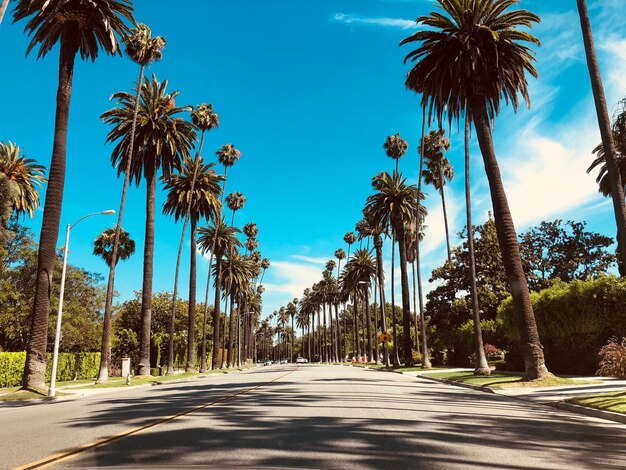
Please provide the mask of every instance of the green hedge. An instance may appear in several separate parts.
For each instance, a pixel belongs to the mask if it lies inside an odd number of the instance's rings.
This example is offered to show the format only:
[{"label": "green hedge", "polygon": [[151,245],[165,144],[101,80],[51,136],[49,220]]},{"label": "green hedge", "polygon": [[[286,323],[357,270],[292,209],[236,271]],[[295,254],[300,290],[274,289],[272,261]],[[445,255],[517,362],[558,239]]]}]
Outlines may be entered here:
[{"label": "green hedge", "polygon": [[[87,379],[96,378],[99,370],[100,358],[100,352],[94,352],[90,353],[60,353],[57,371],[57,381],[62,381]],[[12,387],[21,385],[26,356],[26,352],[0,352],[0,387]],[[52,354],[49,352],[47,364],[46,381],[50,382],[52,365]]]},{"label": "green hedge", "polygon": [[[587,281],[560,282],[547,289],[530,295],[541,340],[545,350],[546,365],[553,373],[594,374],[598,368],[598,352],[611,336],[626,336],[626,279],[613,276],[603,276],[596,279]],[[519,334],[511,298],[507,298],[500,306],[498,312],[498,321],[502,326],[506,337],[514,342],[519,342]],[[515,369],[521,364],[514,347],[507,360]]]}]

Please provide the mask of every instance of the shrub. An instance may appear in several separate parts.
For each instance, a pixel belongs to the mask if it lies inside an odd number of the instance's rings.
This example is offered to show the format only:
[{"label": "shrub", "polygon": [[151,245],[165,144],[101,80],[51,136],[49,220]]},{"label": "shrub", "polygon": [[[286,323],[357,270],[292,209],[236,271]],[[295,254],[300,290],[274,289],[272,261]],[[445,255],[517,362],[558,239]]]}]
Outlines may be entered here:
[{"label": "shrub", "polygon": [[[626,279],[613,276],[603,276],[596,279],[584,281],[575,280],[569,283],[558,282],[543,291],[531,293],[531,299],[548,369],[555,373],[593,374],[598,368],[597,353],[611,336],[626,336]],[[518,365],[522,359],[513,357],[519,341],[519,333],[511,299],[507,298],[500,306],[498,312],[498,321],[508,339],[513,342],[510,352],[507,356],[507,363]]]},{"label": "shrub", "polygon": [[626,338],[621,338],[620,342],[617,337],[612,337],[606,345],[601,348],[598,354],[600,367],[596,374],[598,375],[626,379]]},{"label": "shrub", "polygon": [[[77,379],[87,379],[96,378],[99,370],[100,353],[59,353],[57,369],[57,381],[65,381]],[[26,356],[26,352],[4,352],[0,354],[0,387],[12,387],[21,385]],[[49,352],[47,362],[46,381],[50,382],[52,366],[52,354]]]}]

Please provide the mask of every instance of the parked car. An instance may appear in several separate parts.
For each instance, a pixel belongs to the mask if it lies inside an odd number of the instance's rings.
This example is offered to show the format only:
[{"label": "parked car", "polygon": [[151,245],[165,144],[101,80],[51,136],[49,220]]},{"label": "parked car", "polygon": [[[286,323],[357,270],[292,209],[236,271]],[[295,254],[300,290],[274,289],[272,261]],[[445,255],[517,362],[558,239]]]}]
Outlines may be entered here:
[{"label": "parked car", "polygon": [[263,364],[265,366],[269,366],[273,364],[274,363],[270,360],[266,360]]},{"label": "parked car", "polygon": [[280,364],[288,364],[288,360],[286,359],[282,359],[280,362]]},{"label": "parked car", "polygon": [[308,363],[308,359],[307,359],[303,357],[299,357],[296,359],[296,363]]}]

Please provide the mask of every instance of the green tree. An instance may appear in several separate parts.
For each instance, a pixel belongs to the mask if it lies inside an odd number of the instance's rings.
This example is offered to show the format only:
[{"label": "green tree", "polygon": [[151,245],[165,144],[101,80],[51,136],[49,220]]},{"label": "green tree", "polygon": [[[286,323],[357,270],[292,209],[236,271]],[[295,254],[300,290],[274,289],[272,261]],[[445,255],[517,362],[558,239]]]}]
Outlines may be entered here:
[{"label": "green tree", "polygon": [[413,363],[411,351],[411,339],[410,335],[411,315],[407,266],[406,239],[406,226],[415,223],[415,217],[421,217],[426,215],[421,213],[423,206],[419,203],[423,198],[415,186],[406,184],[406,180],[402,178],[401,174],[396,173],[392,176],[384,172],[376,176],[372,182],[373,189],[377,192],[368,197],[364,211],[365,216],[380,226],[391,226],[398,242],[400,259],[403,319],[404,364],[409,365]]},{"label": "green tree", "polygon": [[34,159],[28,159],[24,157],[22,149],[11,142],[7,144],[0,142],[0,173],[3,173],[10,182],[13,187],[9,200],[11,211],[18,215],[28,213],[31,218],[34,217],[34,212],[39,206],[39,190],[46,181],[45,174],[45,167],[36,163]]},{"label": "green tree", "polygon": [[27,54],[39,44],[38,59],[46,56],[56,44],[60,43],[59,72],[53,147],[46,193],[42,227],[40,233],[36,285],[31,328],[23,377],[23,387],[30,389],[45,389],[46,357],[46,345],[50,305],[51,275],[56,256],[56,243],[58,236],[65,178],[67,136],[75,56],[80,52],[81,58],[95,60],[100,50],[112,55],[121,54],[118,39],[130,30],[124,21],[134,22],[132,5],[126,0],[95,0],[88,2],[74,2],[66,0],[18,0],[14,10],[14,21],[29,19],[24,30],[32,37],[27,50]]},{"label": "green tree", "polygon": [[[94,241],[93,255],[102,257],[107,266],[111,267],[113,263],[113,248],[116,232],[116,228],[106,228]],[[115,264],[121,260],[126,260],[135,253],[135,241],[131,239],[129,233],[123,229],[121,229],[118,239],[118,247],[117,256]]]},{"label": "green tree", "polygon": [[491,123],[499,113],[502,97],[517,110],[519,93],[529,105],[529,98],[526,72],[537,78],[532,50],[525,44],[538,45],[540,41],[528,32],[522,31],[521,27],[529,28],[540,20],[538,16],[526,10],[508,10],[517,0],[437,0],[442,11],[418,18],[418,23],[425,27],[402,41],[401,45],[419,41],[421,45],[406,56],[405,61],[412,60],[415,64],[408,74],[405,84],[410,89],[422,94],[422,105],[441,122],[445,113],[451,123],[465,113],[474,122],[489,184],[500,248],[517,315],[527,379],[543,378],[548,374],[521,261],[516,233],[502,181],[491,134]]},{"label": "green tree", "polygon": [[[131,169],[135,148],[135,141],[141,86],[144,80],[145,67],[162,58],[162,50],[165,46],[166,40],[160,36],[152,37],[150,28],[143,24],[137,24],[124,39],[127,56],[134,62],[141,66],[134,99],[132,123],[130,125],[130,141],[127,148],[128,154],[125,162],[123,183],[118,218],[112,242],[111,259],[115,261],[109,264],[109,272],[105,305],[100,365],[97,383],[103,383],[108,381],[108,367],[110,359],[110,339],[111,319],[116,264],[120,257],[117,253],[119,248],[126,197],[130,179]],[[119,125],[128,125],[127,119],[124,123]]]},{"label": "green tree", "polygon": [[450,261],[451,253],[449,231],[444,189],[446,182],[450,182],[454,176],[454,170],[448,159],[446,158],[445,153],[450,147],[449,139],[445,135],[445,131],[442,129],[435,131],[431,131],[424,139],[422,147],[424,154],[424,162],[426,167],[422,172],[422,176],[426,184],[430,184],[438,191],[441,196],[446,238],[448,261]]},{"label": "green tree", "polygon": [[[145,179],[147,187],[146,200],[146,224],[144,245],[142,318],[143,324],[140,337],[141,357],[139,367],[139,375],[150,375],[150,338],[152,286],[154,254],[154,223],[157,174],[160,169],[166,181],[171,176],[173,169],[180,166],[182,160],[189,157],[191,149],[196,138],[193,124],[178,116],[183,112],[188,111],[190,107],[176,107],[175,100],[179,92],[166,93],[168,81],[159,82],[154,74],[151,80],[146,78],[140,89],[139,118],[134,138],[138,143],[136,155],[132,155],[130,175],[129,181],[139,185],[142,175]],[[127,159],[131,157],[129,149],[132,136],[131,132],[134,115],[134,99],[131,93],[119,92],[113,95],[119,106],[105,112],[102,117],[105,122],[113,127],[106,139],[111,142],[118,141],[112,153],[112,164],[118,168],[118,174],[128,168]]]},{"label": "green tree", "polygon": [[[188,331],[187,346],[188,344],[186,371],[195,370],[195,341],[196,277],[197,225],[200,218],[210,219],[214,220],[221,211],[221,203],[219,199],[221,188],[219,184],[222,179],[212,168],[214,164],[205,165],[200,153],[206,129],[201,134],[201,144],[195,159],[185,158],[179,172],[166,181],[165,188],[167,194],[163,210],[165,214],[173,215],[176,222],[184,218],[182,232],[178,250],[171,313],[175,315],[175,305],[178,289],[178,276],[187,222],[191,221],[190,240],[190,265]],[[173,375],[174,347],[174,329],[175,321],[172,316],[170,331],[167,370],[168,375]]]},{"label": "green tree", "polygon": [[[609,116],[598,61],[596,55],[593,35],[587,7],[586,0],[577,0],[577,4],[586,56],[597,116],[606,163],[606,168],[613,205],[617,228],[618,247],[626,247],[626,205],[624,199],[624,182],[620,176],[620,167]],[[626,267],[626,250],[621,250],[620,254],[622,265]]]}]

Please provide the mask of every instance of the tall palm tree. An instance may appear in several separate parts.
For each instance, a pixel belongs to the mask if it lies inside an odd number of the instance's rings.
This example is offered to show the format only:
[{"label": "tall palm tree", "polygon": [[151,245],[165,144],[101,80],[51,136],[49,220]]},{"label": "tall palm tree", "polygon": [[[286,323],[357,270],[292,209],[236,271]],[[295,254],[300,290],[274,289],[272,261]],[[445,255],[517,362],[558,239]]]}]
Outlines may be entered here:
[{"label": "tall palm tree", "polygon": [[403,321],[403,333],[404,361],[405,365],[410,365],[413,361],[411,351],[411,338],[410,334],[411,318],[409,289],[407,267],[406,238],[406,225],[414,223],[415,216],[424,216],[419,212],[423,206],[419,203],[424,197],[418,193],[416,186],[407,185],[405,179],[396,171],[392,177],[384,171],[372,179],[372,187],[376,192],[368,197],[364,211],[367,218],[374,221],[381,226],[391,226],[398,241],[400,260]]},{"label": "tall palm tree", "polygon": [[258,234],[258,228],[255,222],[250,222],[246,224],[245,223],[243,230],[244,235],[249,238],[257,238]]},{"label": "tall palm tree", "polygon": [[410,89],[422,94],[422,107],[430,110],[429,117],[434,114],[441,123],[445,113],[451,123],[467,112],[474,123],[489,183],[499,243],[517,317],[527,379],[537,379],[548,374],[532,308],[528,288],[521,261],[516,233],[500,174],[492,140],[491,123],[499,112],[501,97],[512,104],[515,110],[518,106],[518,92],[529,103],[528,89],[525,72],[537,77],[532,50],[526,44],[539,44],[539,40],[528,32],[521,31],[520,27],[529,28],[540,20],[538,16],[526,10],[509,10],[518,0],[437,0],[440,11],[418,18],[418,23],[426,27],[402,41],[401,45],[416,42],[422,43],[405,57],[405,61],[412,60],[415,64],[407,76],[405,84]]},{"label": "tall palm tree", "polygon": [[[344,323],[343,335],[341,329],[339,315],[336,311],[337,321],[338,337],[338,341],[339,355],[342,363],[345,359],[347,352],[345,346],[346,334],[345,327]],[[346,253],[341,247],[334,252],[335,257],[338,261],[337,268],[337,278],[338,280],[340,275],[341,269],[341,261],[346,258]],[[343,352],[342,349],[342,344],[340,340],[342,335],[344,339],[343,346]],[[345,310],[345,305],[343,305],[343,309]],[[338,301],[342,300],[339,297]]]},{"label": "tall palm tree", "polygon": [[354,306],[356,312],[357,299],[363,301],[365,305],[365,321],[363,326],[367,333],[367,339],[364,345],[365,351],[369,361],[373,357],[373,353],[371,337],[371,317],[369,311],[369,287],[371,280],[375,279],[376,272],[375,261],[369,250],[365,249],[360,249],[355,251],[354,255],[347,263],[342,273],[340,282],[342,290],[344,294],[351,293],[355,301]]},{"label": "tall palm tree", "polygon": [[295,299],[287,304],[286,310],[291,319],[291,354],[290,356],[292,364],[294,361],[294,353],[293,348],[295,343],[294,328],[294,319],[298,311],[297,305],[298,299]]},{"label": "tall palm tree", "polygon": [[[167,194],[163,210],[164,214],[174,216],[174,220],[178,221],[184,217],[183,227],[178,250],[173,293],[170,314],[170,328],[167,369],[167,375],[173,375],[174,349],[174,334],[176,305],[180,264],[187,222],[191,220],[190,245],[190,268],[187,353],[186,371],[195,370],[195,328],[197,225],[199,220],[203,218],[214,220],[221,211],[220,195],[221,191],[220,183],[223,178],[212,169],[214,163],[205,165],[199,151],[194,160],[185,157],[181,167],[180,172],[166,181],[165,188]],[[200,149],[201,150],[204,132],[202,132]]]},{"label": "tall palm tree", "polygon": [[56,244],[58,236],[65,178],[67,136],[75,56],[80,52],[81,58],[95,60],[100,50],[111,55],[121,54],[118,38],[130,31],[125,21],[134,23],[132,4],[127,0],[95,0],[88,2],[77,2],[66,0],[18,0],[14,10],[14,21],[28,19],[25,30],[32,38],[27,49],[27,54],[39,44],[38,59],[46,56],[56,44],[60,43],[59,64],[59,78],[56,102],[56,113],[53,146],[38,253],[35,296],[22,385],[29,389],[44,389],[47,357],[46,351],[52,274],[56,257]]},{"label": "tall palm tree", "polygon": [[[222,188],[221,201],[223,205],[225,195],[227,172],[229,167],[233,165],[241,156],[241,152],[235,148],[232,144],[222,145],[216,153],[218,160],[224,167],[224,178]],[[205,302],[203,326],[202,353],[200,372],[206,372],[207,368],[206,363],[206,324],[208,316],[208,306],[209,292],[213,262],[214,252],[216,240],[209,248],[210,254],[207,281],[205,292]]]},{"label": "tall palm tree", "polygon": [[470,179],[470,121],[466,115],[465,124],[465,188],[467,228],[470,276],[470,293],[474,326],[475,364],[474,375],[490,375],[490,369],[486,357],[484,349],[480,319],[480,314],[476,280],[475,253],[474,249],[471,204]]},{"label": "tall palm tree", "polygon": [[[113,247],[116,229],[114,228],[106,228],[94,241],[93,255],[102,257],[103,259],[109,267],[113,264]],[[123,229],[120,232],[117,255],[115,263],[119,262],[119,260],[126,260],[135,253],[135,241],[131,239],[129,233]]]},{"label": "tall palm tree", "polygon": [[34,217],[34,212],[39,206],[39,190],[46,181],[45,174],[45,167],[36,163],[36,160],[25,158],[21,148],[11,142],[7,144],[0,142],[0,172],[5,175],[13,188],[10,204],[11,208],[11,212],[17,216],[28,213],[31,218]]},{"label": "tall palm tree", "polygon": [[[382,234],[384,230],[378,230],[374,237],[374,244],[376,255],[376,278],[378,285],[380,300],[380,316],[381,322],[380,324],[381,332],[387,332],[385,306],[385,295],[384,272],[382,252],[383,242]],[[386,341],[383,344],[383,365],[386,367],[390,367],[388,345]]]},{"label": "tall palm tree", "polygon": [[402,139],[399,134],[394,134],[396,135],[388,136],[383,146],[386,152],[387,156],[395,160],[395,171],[398,172],[398,167],[399,159],[404,156],[408,148],[408,144],[406,140]]},{"label": "tall palm tree", "polygon": [[444,218],[444,222],[446,238],[448,263],[451,262],[451,249],[447,215],[444,190],[445,184],[453,179],[454,175],[454,170],[448,159],[445,157],[445,153],[450,147],[449,139],[445,135],[445,131],[442,129],[431,132],[424,139],[423,145],[425,169],[421,172],[426,184],[430,184],[440,193]]},{"label": "tall palm tree", "polygon": [[[577,0],[577,4],[579,13],[582,33],[588,67],[594,98],[598,121],[606,162],[607,173],[617,227],[618,246],[626,248],[626,205],[624,199],[624,181],[620,178],[619,161],[616,154],[616,150],[599,67],[596,55],[592,30],[586,3],[586,0]],[[620,250],[622,265],[626,267],[626,250]]]},{"label": "tall palm tree", "polygon": [[[412,283],[414,324],[415,332],[415,350],[420,351],[419,331],[417,299],[416,278],[416,268],[418,252],[418,244],[425,238],[424,225],[422,224],[415,224],[406,226],[406,238],[407,262],[412,266]],[[417,233],[417,228],[421,229],[419,233]]]},{"label": "tall palm tree", "polygon": [[141,84],[143,83],[145,67],[162,58],[162,50],[165,46],[166,40],[160,36],[152,37],[151,30],[144,24],[139,24],[130,30],[130,34],[124,37],[124,41],[128,57],[140,66],[140,70],[134,99],[133,116],[130,133],[130,142],[128,148],[128,157],[126,161],[118,218],[113,239],[111,257],[116,261],[109,265],[109,272],[103,322],[103,330],[101,350],[101,359],[97,383],[103,383],[108,381],[108,367],[110,360],[110,338],[112,303],[114,292],[114,279],[117,262],[117,252],[120,241],[125,204],[135,146],[136,127],[138,116]]},{"label": "tall palm tree", "polygon": [[180,167],[183,160],[189,156],[196,138],[194,125],[180,117],[181,113],[189,111],[189,107],[177,107],[174,101],[179,92],[166,93],[168,81],[159,82],[154,74],[151,79],[146,78],[141,86],[137,125],[134,138],[137,142],[137,152],[132,156],[129,151],[130,143],[133,136],[131,132],[134,115],[134,98],[131,93],[119,92],[112,96],[120,106],[104,112],[102,116],[104,122],[113,126],[107,137],[108,142],[119,141],[113,151],[111,159],[119,174],[128,167],[127,159],[131,158],[129,182],[139,185],[142,175],[145,179],[147,187],[146,200],[146,220],[142,296],[142,317],[139,371],[139,375],[150,375],[150,348],[152,305],[152,290],[154,243],[154,225],[157,173],[160,169],[165,180],[169,179],[174,169]]},{"label": "tall palm tree", "polygon": [[260,263],[260,266],[262,270],[261,278],[260,279],[259,283],[260,285],[263,281],[264,276],[266,271],[270,266],[270,260],[267,258],[263,258]]},{"label": "tall palm tree", "polygon": [[212,364],[212,369],[218,369],[220,366],[218,354],[219,349],[220,327],[220,297],[222,286],[222,257],[234,250],[242,246],[241,242],[237,239],[237,234],[241,231],[234,227],[229,227],[221,216],[218,216],[214,222],[214,226],[204,227],[198,229],[199,234],[198,245],[203,253],[211,251],[215,258],[216,263],[213,269],[213,273],[209,273],[209,277],[214,273],[215,283],[215,298],[213,314],[213,341]]},{"label": "tall palm tree", "polygon": [[239,192],[235,192],[229,194],[226,198],[226,202],[229,209],[231,209],[232,213],[231,226],[234,226],[235,215],[237,211],[243,208],[245,204],[246,200],[245,196]]}]

